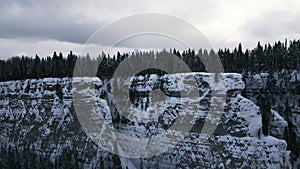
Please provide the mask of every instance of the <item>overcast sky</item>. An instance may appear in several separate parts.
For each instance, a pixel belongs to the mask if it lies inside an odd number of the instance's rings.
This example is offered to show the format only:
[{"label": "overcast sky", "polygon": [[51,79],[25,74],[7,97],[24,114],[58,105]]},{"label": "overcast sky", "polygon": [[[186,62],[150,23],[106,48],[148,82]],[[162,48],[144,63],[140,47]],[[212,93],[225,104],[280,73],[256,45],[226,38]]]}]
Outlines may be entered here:
[{"label": "overcast sky", "polygon": [[[181,0],[153,0],[149,1],[133,0],[91,0],[87,1],[71,0],[66,1],[56,0],[41,1],[33,0],[0,0],[0,59],[23,54],[31,56],[37,54],[41,56],[51,55],[55,51],[61,51],[65,54],[72,49],[76,54],[80,51],[90,36],[97,30],[103,26],[115,20],[128,16],[141,13],[159,13],[172,15],[183,19],[197,27],[209,40],[213,44],[216,49],[227,47],[231,48],[236,47],[240,41],[245,48],[253,48],[259,40],[263,43],[273,43],[279,40],[283,41],[286,37],[289,40],[298,39],[300,34],[300,0],[200,0],[191,0],[187,1]],[[120,49],[127,50],[133,48],[123,43]]]}]

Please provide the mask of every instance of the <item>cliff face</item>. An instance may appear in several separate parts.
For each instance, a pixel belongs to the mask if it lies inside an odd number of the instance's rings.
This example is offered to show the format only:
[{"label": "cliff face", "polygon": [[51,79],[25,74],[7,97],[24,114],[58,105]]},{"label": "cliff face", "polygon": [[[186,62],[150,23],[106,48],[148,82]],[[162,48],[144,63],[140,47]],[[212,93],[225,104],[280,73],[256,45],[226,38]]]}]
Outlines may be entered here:
[{"label": "cliff face", "polygon": [[87,96],[81,99],[86,102],[96,99],[103,104],[99,108],[101,113],[110,115],[110,111],[104,99],[93,97],[93,91],[97,97],[101,92],[102,82],[97,78],[74,78],[72,82],[86,84],[93,83],[100,90],[94,90],[84,87],[71,91],[71,79],[67,78],[61,79],[47,78],[47,79],[6,82],[0,83],[0,91],[1,95],[0,100],[0,126],[1,158],[0,168],[95,168],[120,168],[120,164],[117,159],[117,157],[105,152],[97,147],[86,135],[79,123],[74,109],[72,97],[72,92],[82,92]]},{"label": "cliff face", "polygon": [[[157,88],[167,95],[166,99],[160,102],[167,103],[167,107],[171,105],[169,101],[178,99],[178,92],[185,90],[192,90],[193,86],[190,81],[196,80],[199,93],[200,101],[195,103],[196,107],[195,120],[195,125],[192,129],[192,133],[182,142],[166,155],[161,155],[149,159],[145,159],[142,163],[147,167],[147,164],[152,166],[154,161],[160,164],[171,164],[174,166],[182,168],[237,168],[250,166],[252,168],[289,168],[289,152],[286,151],[286,142],[275,138],[271,136],[266,137],[261,134],[262,122],[260,110],[253,102],[241,96],[241,92],[245,87],[240,74],[222,74],[218,77],[223,80],[216,81],[216,74],[196,73],[191,74],[182,74],[158,76],[156,75],[146,75],[133,78],[126,83],[135,97],[138,96],[140,98],[133,100],[133,105],[141,109],[147,109],[147,104],[149,109],[160,109],[151,101],[156,98],[150,93]],[[217,125],[217,127],[211,136],[205,142],[199,142],[199,137],[208,137],[201,132],[205,129],[203,124],[205,122]],[[212,100],[220,100],[225,93],[226,97],[220,119],[214,116],[219,109],[211,111],[210,107],[218,106]],[[281,134],[280,129],[286,127],[286,123],[282,122],[284,126],[278,123],[281,119],[277,112],[273,111],[274,115],[273,120],[274,135]],[[183,112],[169,112],[167,108],[163,115],[169,114],[170,117],[174,117]],[[133,124],[137,127],[146,128],[143,125]],[[179,84],[185,84],[182,90]],[[181,124],[187,123],[191,123],[191,121],[185,121]],[[172,118],[167,118],[168,122],[173,120]],[[278,131],[274,129],[279,127]]]},{"label": "cliff face", "polygon": [[[286,142],[271,136],[266,137],[261,134],[262,123],[259,107],[249,100],[241,96],[244,85],[240,74],[224,74],[218,75],[202,73],[165,75],[146,75],[125,79],[124,87],[120,82],[110,83],[112,87],[123,88],[130,91],[131,109],[139,110],[138,112],[153,112],[160,110],[161,114],[153,115],[157,120],[146,125],[137,121],[146,117],[141,114],[134,119],[127,120],[119,114],[113,102],[113,96],[110,89],[97,78],[79,78],[47,79],[3,82],[0,83],[0,136],[1,150],[0,163],[1,167],[14,168],[121,168],[146,167],[170,168],[261,168],[290,168],[289,159],[289,151],[286,151]],[[178,123],[183,126],[191,123],[195,123],[190,132],[179,144],[162,154],[152,157],[140,159],[132,159],[113,155],[98,147],[84,132],[78,121],[74,108],[72,96],[75,92],[81,94],[80,101],[87,103],[94,101],[99,105],[97,109],[85,110],[89,113],[94,113],[102,116],[120,132],[130,136],[139,137],[147,137],[167,131],[180,115],[192,113],[196,118],[190,120],[183,120]],[[205,122],[217,126],[212,135],[204,134]],[[194,98],[184,97],[183,92],[189,93],[196,90],[200,96]],[[226,95],[223,105],[225,109],[211,108],[219,104],[224,95]],[[194,107],[189,109],[182,106],[185,101]],[[188,82],[196,79],[196,88]],[[220,76],[224,80],[216,82],[216,76]],[[174,134],[183,132],[175,129]],[[77,87],[72,89],[72,81]],[[90,83],[96,88],[89,88]],[[199,138],[206,138],[200,142]],[[219,119],[216,114],[220,115]]]},{"label": "cliff face", "polygon": [[[288,143],[288,149],[292,151],[292,158],[293,168],[300,168],[300,153],[299,155],[300,147],[300,101],[299,86],[300,74],[299,70],[295,71],[282,70],[281,72],[264,73],[249,75],[245,76],[246,89],[243,95],[248,98],[257,104],[259,104],[258,97],[261,93],[268,93],[267,95],[271,102],[272,109],[278,112],[272,111],[272,117],[276,117],[270,120],[270,127],[269,134],[278,138],[285,139]],[[287,129],[283,128],[287,125]]]}]

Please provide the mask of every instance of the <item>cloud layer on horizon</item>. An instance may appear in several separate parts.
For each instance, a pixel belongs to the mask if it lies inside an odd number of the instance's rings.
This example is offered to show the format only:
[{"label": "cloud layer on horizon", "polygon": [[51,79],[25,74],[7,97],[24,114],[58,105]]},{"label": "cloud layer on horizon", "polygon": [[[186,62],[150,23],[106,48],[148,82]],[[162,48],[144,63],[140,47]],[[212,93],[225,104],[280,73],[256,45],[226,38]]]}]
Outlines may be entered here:
[{"label": "cloud layer on horizon", "polygon": [[[263,1],[255,0],[251,1],[231,0],[226,1],[218,0],[205,1],[203,0],[192,0],[188,2],[177,0],[167,0],[162,2],[157,0],[145,2],[134,0],[127,1],[119,0],[109,1],[111,0],[92,0],[87,2],[83,2],[78,0],[62,1],[57,0],[41,1],[31,0],[25,1],[19,0],[15,1],[5,0],[0,0],[0,21],[1,25],[0,30],[0,58],[6,58],[11,56],[20,54],[33,55],[37,53],[41,55],[47,55],[51,53],[55,50],[62,51],[73,50],[78,53],[91,35],[97,30],[103,26],[117,19],[135,14],[149,12],[173,15],[183,19],[197,27],[212,43],[217,48],[222,48],[226,47],[233,48],[240,42],[246,47],[254,47],[258,40],[264,43],[287,39],[297,39],[299,35],[299,30],[300,26],[297,22],[300,18],[300,14],[299,10],[300,5],[300,1],[294,0],[287,1],[283,0],[269,0]],[[126,43],[122,43],[120,48],[134,48],[134,44],[131,40]],[[143,47],[142,41],[137,47]],[[159,43],[152,46],[159,48]]]}]

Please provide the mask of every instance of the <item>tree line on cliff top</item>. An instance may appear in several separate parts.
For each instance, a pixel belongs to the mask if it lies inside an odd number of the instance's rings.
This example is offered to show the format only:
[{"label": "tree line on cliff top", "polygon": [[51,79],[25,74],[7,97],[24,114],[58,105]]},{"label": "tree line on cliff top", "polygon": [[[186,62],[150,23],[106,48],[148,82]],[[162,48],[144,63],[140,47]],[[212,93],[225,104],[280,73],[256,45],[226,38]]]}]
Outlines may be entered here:
[{"label": "tree line on cliff top", "polygon": [[[145,52],[122,53],[118,52],[112,56],[103,52],[96,57],[90,57],[88,53],[84,56],[78,56],[71,51],[66,57],[61,53],[54,52],[53,56],[41,57],[37,55],[35,57],[21,56],[12,57],[6,60],[0,60],[0,81],[31,79],[50,77],[72,77],[75,64],[79,64],[79,67],[83,69],[94,67],[98,71],[91,74],[90,76],[96,76],[102,79],[111,78],[115,70],[124,59],[128,57],[145,57],[154,56],[163,52],[176,55],[186,63],[193,72],[205,72],[207,71],[204,65],[199,58],[206,58],[219,56],[224,68],[224,72],[251,73],[271,72],[285,70],[298,70],[300,67],[300,40],[288,42],[283,43],[279,41],[272,45],[268,44],[262,45],[259,42],[254,49],[250,50],[249,49],[243,50],[241,44],[232,50],[226,49],[221,49],[217,52],[204,50],[201,49],[197,51],[190,49],[185,51],[181,51],[174,49],[166,50],[158,52],[151,51]],[[176,65],[174,65],[174,69],[177,69]]]}]

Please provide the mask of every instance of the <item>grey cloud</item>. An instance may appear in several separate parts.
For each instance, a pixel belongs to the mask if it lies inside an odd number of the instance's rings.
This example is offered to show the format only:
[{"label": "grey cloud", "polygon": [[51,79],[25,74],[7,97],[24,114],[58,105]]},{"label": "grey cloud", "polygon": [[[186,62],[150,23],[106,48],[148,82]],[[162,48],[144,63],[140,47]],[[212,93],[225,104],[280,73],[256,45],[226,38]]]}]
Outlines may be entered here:
[{"label": "grey cloud", "polygon": [[[0,11],[0,21],[1,25],[0,30],[0,38],[16,39],[23,38],[37,39],[41,40],[46,39],[51,39],[76,43],[85,43],[88,38],[99,28],[113,19],[119,18],[133,13],[146,12],[151,9],[151,10],[160,9],[160,5],[165,5],[164,9],[169,9],[175,13],[181,13],[183,17],[187,9],[183,7],[178,8],[178,4],[183,4],[190,8],[187,2],[176,1],[170,0],[163,4],[159,1],[143,2],[136,0],[127,1],[119,0],[114,1],[106,0],[99,1],[97,0],[85,2],[75,0],[65,1],[54,0],[44,1],[29,0],[27,1],[18,0],[14,1],[6,0],[1,0]],[[187,14],[194,16],[197,12],[197,20],[204,21],[210,18],[208,14],[209,10],[214,6],[214,2],[209,1],[201,1],[201,6],[196,6],[203,10],[194,10],[192,7],[193,13]],[[107,35],[100,41],[105,45],[111,44],[109,42],[114,35]],[[131,43],[121,43],[125,47],[132,47]],[[195,0],[190,3],[200,2]],[[156,43],[155,47],[159,45]],[[104,16],[98,16],[102,14]],[[187,16],[188,19],[191,16]],[[139,43],[140,46],[143,43]]]},{"label": "grey cloud", "polygon": [[[118,44],[119,47],[142,48],[158,48],[159,46],[162,48],[175,47],[186,48],[200,48],[211,49],[211,44],[205,36],[195,27],[189,23],[184,20],[168,15],[146,13],[148,14],[140,14],[125,18],[114,22],[108,25],[98,32],[95,35],[89,42],[91,43],[110,46],[112,45],[116,45],[120,40],[124,40],[123,43]],[[130,38],[130,37],[134,36],[134,39]]]},{"label": "grey cloud", "polygon": [[299,34],[300,32],[300,24],[298,23],[300,20],[300,12],[296,13],[288,11],[280,11],[276,10],[278,11],[269,11],[264,13],[257,18],[251,20],[245,24],[242,28],[242,30],[251,37],[262,38],[266,38],[275,37],[282,36],[280,35],[286,36],[290,34]]},{"label": "grey cloud", "polygon": [[7,1],[1,2],[0,13],[0,21],[1,25],[0,30],[0,38],[20,38],[43,39],[52,39],[77,43],[83,43],[90,37],[92,33],[96,31],[101,24],[96,22],[89,22],[81,23],[76,20],[77,18],[68,13],[67,5],[61,5],[55,1],[49,1],[46,3],[36,3],[35,4],[33,0],[29,1],[14,1],[16,2]]},{"label": "grey cloud", "polygon": [[3,38],[22,38],[45,39],[56,39],[56,40],[72,42],[77,43],[83,43],[91,36],[93,32],[97,30],[98,27],[94,25],[84,25],[73,23],[68,23],[63,20],[57,21],[54,23],[46,23],[38,22],[24,21],[20,20],[18,23],[7,21],[5,22],[1,21],[1,23],[8,25],[0,27],[0,36]]}]

